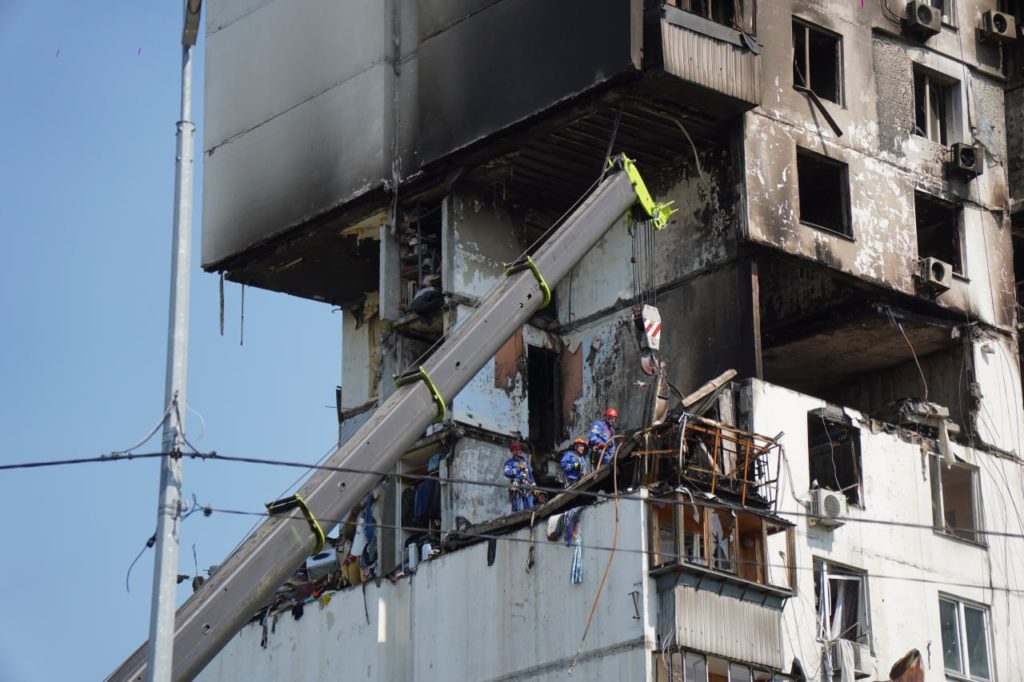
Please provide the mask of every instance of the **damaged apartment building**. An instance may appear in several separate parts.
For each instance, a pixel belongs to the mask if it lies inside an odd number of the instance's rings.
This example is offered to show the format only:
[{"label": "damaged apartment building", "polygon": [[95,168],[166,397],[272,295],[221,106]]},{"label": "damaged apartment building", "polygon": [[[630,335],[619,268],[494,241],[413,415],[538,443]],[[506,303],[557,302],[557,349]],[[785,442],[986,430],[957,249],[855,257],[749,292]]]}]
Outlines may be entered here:
[{"label": "damaged apartment building", "polygon": [[[1012,634],[1024,628],[1024,410],[1019,367],[1017,284],[1024,276],[1024,169],[1024,2],[1017,0],[436,0],[219,0],[207,7],[203,264],[232,281],[338,305],[343,313],[338,427],[344,443],[395,390],[394,377],[416,367],[506,279],[506,266],[533,249],[601,178],[611,155],[632,158],[655,199],[676,210],[663,230],[624,214],[551,292],[551,301],[501,347],[385,476],[374,495],[378,577],[293,616],[264,611],[205,668],[206,679],[532,680],[577,677],[590,680],[1013,680],[1024,676],[1024,653]],[[620,412],[617,460],[561,494],[558,457],[610,405]],[[546,499],[532,512],[510,514],[503,466],[513,439],[523,441]],[[437,510],[411,528],[403,499],[433,476]],[[636,328],[644,304],[660,313],[662,330],[656,356]],[[559,516],[576,506],[575,548],[555,538]]]}]

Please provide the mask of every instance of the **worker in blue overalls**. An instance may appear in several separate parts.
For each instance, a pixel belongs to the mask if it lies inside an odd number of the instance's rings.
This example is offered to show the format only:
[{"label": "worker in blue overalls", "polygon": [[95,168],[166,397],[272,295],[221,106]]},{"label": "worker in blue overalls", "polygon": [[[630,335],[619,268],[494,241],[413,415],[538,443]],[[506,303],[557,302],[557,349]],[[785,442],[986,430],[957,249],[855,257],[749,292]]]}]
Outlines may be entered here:
[{"label": "worker in blue overalls", "polygon": [[589,435],[589,445],[594,456],[601,458],[596,465],[597,468],[605,465],[615,457],[616,445],[612,440],[615,434],[615,427],[618,417],[618,413],[616,409],[610,407],[605,410],[603,419],[598,419],[592,424]]},{"label": "worker in blue overalls", "polygon": [[589,462],[586,456],[587,442],[582,438],[576,438],[573,443],[572,447],[564,452],[559,464],[565,475],[565,486],[569,487],[579,481],[580,478],[590,473],[590,467]]},{"label": "worker in blue overalls", "polygon": [[517,512],[532,508],[535,502],[536,485],[531,465],[523,453],[522,444],[518,441],[514,441],[509,445],[512,456],[504,464],[504,476],[510,479],[509,490],[509,498],[512,508],[512,512]]}]

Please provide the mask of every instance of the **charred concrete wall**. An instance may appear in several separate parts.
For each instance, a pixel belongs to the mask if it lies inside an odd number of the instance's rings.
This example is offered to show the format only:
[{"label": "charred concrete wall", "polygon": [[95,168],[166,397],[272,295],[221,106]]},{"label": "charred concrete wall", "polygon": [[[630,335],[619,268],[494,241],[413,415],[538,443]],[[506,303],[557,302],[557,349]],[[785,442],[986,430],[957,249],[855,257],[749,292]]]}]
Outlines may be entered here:
[{"label": "charred concrete wall", "polygon": [[[923,46],[898,36],[898,25],[876,4],[861,9],[856,3],[779,2],[762,7],[758,17],[758,39],[765,44],[765,72],[774,74],[763,105],[744,118],[748,238],[898,292],[915,295],[914,276],[918,259],[914,209],[915,189],[963,205],[965,276],[937,300],[938,304],[1007,329],[1013,324],[1014,299],[1009,274],[1012,269],[1009,231],[1002,218],[1008,207],[1005,130],[998,62],[992,65],[992,48],[973,39],[982,4],[973,2],[955,2],[958,14],[949,20],[960,29],[949,28]],[[913,65],[956,83],[950,126],[950,140],[981,145],[985,153],[985,173],[968,183],[946,171],[947,148],[911,132],[914,122]],[[795,89],[792,62],[794,17],[841,37],[843,85],[841,104],[823,103],[844,133],[838,138],[804,94]],[[845,166],[848,193],[850,237],[801,223],[796,158],[797,148],[808,150]]]},{"label": "charred concrete wall", "polygon": [[641,18],[639,1],[598,0],[581,13],[575,5],[534,0],[419,0],[415,2],[330,2],[326,0],[222,0],[207,12],[203,264],[213,268],[268,240],[379,189],[394,187],[423,167],[483,137],[617,77],[627,77],[639,67]]}]

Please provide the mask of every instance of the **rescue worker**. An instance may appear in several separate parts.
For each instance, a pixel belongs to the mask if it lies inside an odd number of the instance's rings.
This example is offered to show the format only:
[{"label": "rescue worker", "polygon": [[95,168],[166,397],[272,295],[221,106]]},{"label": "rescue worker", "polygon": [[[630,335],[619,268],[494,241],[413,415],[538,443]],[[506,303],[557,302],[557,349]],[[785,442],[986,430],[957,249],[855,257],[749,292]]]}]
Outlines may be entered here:
[{"label": "rescue worker", "polygon": [[590,467],[589,462],[586,456],[587,442],[582,438],[576,438],[573,443],[571,448],[564,452],[560,462],[561,468],[565,475],[565,485],[567,488],[579,481],[580,478],[590,473]]},{"label": "rescue worker", "polygon": [[536,484],[530,463],[524,455],[522,445],[519,441],[514,441],[509,445],[512,456],[504,464],[504,476],[510,479],[509,492],[509,497],[513,513],[532,508],[535,502]]},{"label": "rescue worker", "polygon": [[589,444],[595,457],[599,457],[600,461],[596,464],[597,468],[605,465],[613,459],[615,455],[616,447],[612,440],[615,434],[615,427],[618,417],[618,413],[616,409],[610,407],[605,410],[603,419],[598,419],[592,424],[589,435]]}]

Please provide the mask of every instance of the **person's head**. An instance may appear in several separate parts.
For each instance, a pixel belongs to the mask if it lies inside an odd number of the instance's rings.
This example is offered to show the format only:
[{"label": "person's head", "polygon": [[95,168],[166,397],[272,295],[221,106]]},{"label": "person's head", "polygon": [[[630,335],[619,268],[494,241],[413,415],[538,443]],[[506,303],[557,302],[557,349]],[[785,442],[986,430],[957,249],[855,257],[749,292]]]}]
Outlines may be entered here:
[{"label": "person's head", "polygon": [[511,442],[509,448],[513,455],[522,455],[523,448],[521,442],[517,440]]},{"label": "person's head", "polygon": [[583,453],[587,446],[587,442],[582,438],[576,438],[573,443],[573,449],[578,453]]},{"label": "person's head", "polygon": [[618,417],[619,415],[617,410],[610,407],[605,410],[604,414],[604,418],[606,422],[613,425],[617,423]]}]

